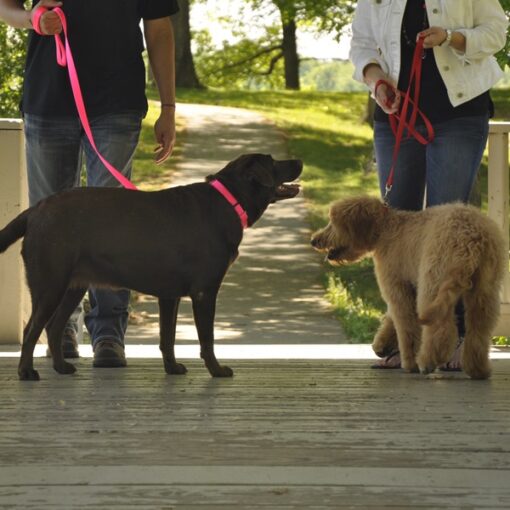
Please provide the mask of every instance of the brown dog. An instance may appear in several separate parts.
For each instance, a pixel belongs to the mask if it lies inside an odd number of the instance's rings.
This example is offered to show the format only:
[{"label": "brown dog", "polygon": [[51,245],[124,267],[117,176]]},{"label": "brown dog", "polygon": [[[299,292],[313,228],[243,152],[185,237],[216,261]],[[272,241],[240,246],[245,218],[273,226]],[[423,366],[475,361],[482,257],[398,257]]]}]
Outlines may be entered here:
[{"label": "brown dog", "polygon": [[463,370],[472,378],[484,379],[491,375],[488,356],[492,331],[499,315],[499,290],[508,262],[502,237],[497,225],[473,207],[458,203],[432,207],[420,212],[400,211],[389,208],[379,200],[371,197],[358,197],[335,202],[330,209],[330,223],[312,236],[312,244],[315,249],[326,252],[328,261],[332,264],[352,263],[368,255],[373,255],[376,274],[381,293],[388,306],[388,312],[374,340],[373,348],[378,355],[383,356],[394,347],[395,329],[403,368],[409,371],[419,370],[423,373],[429,373],[449,360],[455,349],[458,334],[454,314],[455,304],[462,298],[465,308],[466,333],[462,361]]},{"label": "brown dog", "polygon": [[[159,298],[160,316],[160,345],[166,372],[170,374],[185,374],[186,368],[175,360],[174,349],[177,312],[181,296],[190,296],[201,348],[201,355],[211,376],[228,377],[234,374],[230,368],[219,364],[214,353],[214,319],[217,294],[225,274],[238,255],[238,248],[243,236],[242,221],[235,211],[244,210],[248,227],[256,222],[271,203],[298,195],[299,186],[285,184],[298,178],[302,170],[302,162],[298,160],[275,161],[270,155],[250,154],[239,157],[206,181],[155,192],[145,192],[114,188],[81,188],[54,195],[22,213],[0,232],[0,254],[18,239],[24,236],[22,253],[32,300],[32,315],[24,331],[22,352],[18,370],[20,379],[37,380],[39,376],[33,365],[33,351],[42,329],[46,327],[55,370],[63,374],[74,373],[75,366],[63,360],[61,337],[67,319],[80,301],[89,285],[104,287],[133,289]],[[211,184],[218,180],[238,203],[231,203]]]}]

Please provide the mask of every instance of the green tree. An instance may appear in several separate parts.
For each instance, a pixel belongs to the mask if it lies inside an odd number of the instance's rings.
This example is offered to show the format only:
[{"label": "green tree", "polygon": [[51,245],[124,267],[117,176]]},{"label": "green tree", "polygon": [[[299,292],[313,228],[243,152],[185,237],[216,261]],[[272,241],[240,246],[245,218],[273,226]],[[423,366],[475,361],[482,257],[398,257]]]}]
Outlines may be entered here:
[{"label": "green tree", "polygon": [[[498,61],[503,69],[505,69],[505,66],[510,66],[510,25],[507,30],[507,38],[505,47],[496,55]],[[499,0],[508,18],[510,18],[510,0]]]},{"label": "green tree", "polygon": [[19,105],[21,94],[26,47],[27,32],[22,30],[15,30],[0,22],[0,117],[19,117]]},{"label": "green tree", "polygon": [[251,27],[244,26],[239,20],[224,18],[232,27],[239,26],[232,31],[237,37],[238,43],[225,42],[220,50],[213,48],[206,34],[197,35],[195,39],[199,47],[197,54],[197,68],[200,67],[199,74],[204,83],[210,84],[227,83],[256,83],[268,87],[283,83],[284,88],[296,90],[300,88],[300,60],[297,50],[297,30],[301,27],[311,27],[318,31],[332,32],[339,37],[344,26],[348,22],[353,11],[355,2],[348,0],[296,0],[266,0],[262,1],[248,0],[244,6],[258,13],[261,17],[280,20],[277,25],[266,25],[264,34],[256,39],[248,37],[248,31]]}]

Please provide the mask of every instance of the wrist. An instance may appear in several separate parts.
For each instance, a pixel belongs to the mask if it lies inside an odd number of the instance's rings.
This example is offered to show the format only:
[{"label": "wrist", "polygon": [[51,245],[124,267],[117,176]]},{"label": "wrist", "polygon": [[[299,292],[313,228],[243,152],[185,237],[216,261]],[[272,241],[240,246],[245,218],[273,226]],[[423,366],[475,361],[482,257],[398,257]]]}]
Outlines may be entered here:
[{"label": "wrist", "polygon": [[440,46],[449,46],[451,42],[453,32],[449,29],[444,29],[445,33],[445,39],[441,42]]}]

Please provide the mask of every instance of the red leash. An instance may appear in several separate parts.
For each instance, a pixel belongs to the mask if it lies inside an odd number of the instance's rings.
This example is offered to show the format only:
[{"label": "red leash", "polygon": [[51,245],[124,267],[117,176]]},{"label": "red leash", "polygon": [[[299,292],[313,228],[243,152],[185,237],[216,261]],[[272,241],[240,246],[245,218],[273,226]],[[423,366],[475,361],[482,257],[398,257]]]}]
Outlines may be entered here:
[{"label": "red leash", "polygon": [[[420,37],[417,42],[413,58],[408,89],[405,94],[403,104],[399,114],[390,114],[389,119],[390,125],[395,136],[395,142],[391,169],[385,187],[385,194],[383,200],[387,202],[387,197],[392,188],[394,176],[395,168],[405,127],[408,131],[408,137],[413,136],[420,144],[425,145],[432,142],[434,138],[434,130],[430,121],[418,107],[421,81],[422,60],[424,38]],[[422,117],[427,131],[427,137],[422,136],[415,128],[415,125],[418,114]],[[383,84],[393,89],[394,87],[387,80],[378,80],[375,86],[374,95],[376,95],[378,87]],[[410,103],[414,107],[408,123],[407,118]],[[414,95],[411,100],[411,89],[414,83]]]},{"label": "red leash", "polygon": [[[72,90],[79,117],[84,130],[91,145],[98,157],[109,171],[125,188],[129,189],[136,190],[136,186],[102,156],[95,143],[89,122],[73,57],[67,35],[67,23],[65,15],[59,7],[53,9],[60,19],[62,24],[64,39],[64,43],[58,34],[55,35],[56,50],[56,54],[57,63],[63,67],[67,67]],[[40,18],[48,9],[41,6],[35,12],[33,18],[33,26],[35,31],[40,35],[47,35],[41,32],[40,23]]]}]

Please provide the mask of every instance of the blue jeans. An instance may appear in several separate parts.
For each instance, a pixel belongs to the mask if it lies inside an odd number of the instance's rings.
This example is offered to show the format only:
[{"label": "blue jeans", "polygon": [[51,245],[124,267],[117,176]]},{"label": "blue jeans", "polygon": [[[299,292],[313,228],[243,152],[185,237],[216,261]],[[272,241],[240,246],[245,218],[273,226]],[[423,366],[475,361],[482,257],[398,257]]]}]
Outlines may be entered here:
[{"label": "blue jeans", "polygon": [[[393,187],[387,198],[392,207],[407,210],[422,210],[426,193],[426,207],[457,201],[468,202],[487,141],[489,125],[487,116],[464,117],[434,124],[435,136],[434,141],[425,147],[413,138],[406,138],[407,134],[404,134],[394,174]],[[383,122],[374,122],[374,142],[381,194],[384,197],[385,186],[391,167],[395,137],[389,125]],[[424,126],[418,126],[418,131],[425,135]]]},{"label": "blue jeans", "polygon": [[[40,200],[60,191],[80,185],[80,176],[83,160],[85,160],[88,186],[105,186],[116,187],[120,185],[96,156],[77,118],[71,117],[58,118],[24,114],[24,124],[30,205],[34,205]],[[101,154],[125,176],[130,177],[133,157],[140,136],[142,114],[134,112],[98,116],[89,120],[96,144]],[[102,338],[112,339],[122,344],[127,326],[129,298],[128,290],[114,291],[91,288],[89,292],[91,310],[84,320],[94,345]],[[76,330],[76,325],[72,322],[67,326]]]},{"label": "blue jeans", "polygon": [[[394,173],[393,187],[386,198],[390,206],[405,210],[421,210],[424,205],[424,199],[426,193],[426,207],[457,201],[467,203],[475,180],[487,141],[489,128],[488,115],[464,117],[434,124],[435,136],[434,141],[426,146],[422,145],[413,138],[406,138],[405,131]],[[391,168],[395,138],[389,123],[374,122],[374,142],[381,195],[384,196],[386,182]],[[456,308],[459,336],[463,337],[465,332],[463,306],[460,301]],[[424,126],[419,126],[418,131],[425,136],[426,132]]]}]

